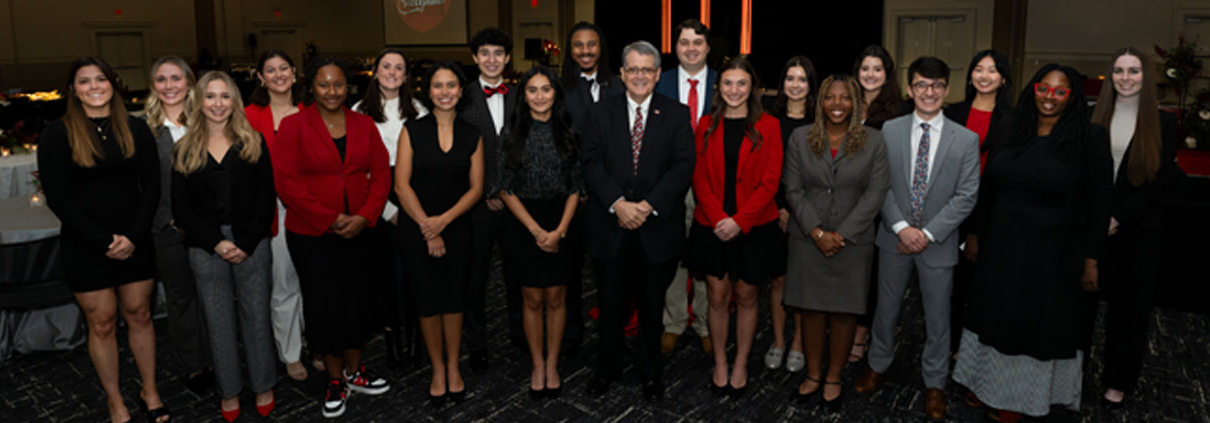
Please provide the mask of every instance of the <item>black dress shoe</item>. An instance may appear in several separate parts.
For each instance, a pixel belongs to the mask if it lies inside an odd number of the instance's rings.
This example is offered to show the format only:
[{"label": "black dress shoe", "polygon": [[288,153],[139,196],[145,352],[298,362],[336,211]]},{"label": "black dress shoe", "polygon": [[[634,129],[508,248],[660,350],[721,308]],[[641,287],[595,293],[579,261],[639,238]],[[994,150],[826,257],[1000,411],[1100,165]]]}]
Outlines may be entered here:
[{"label": "black dress shoe", "polygon": [[727,396],[737,398],[742,397],[745,393],[747,388],[747,384],[743,387],[738,388],[732,387],[728,384],[726,394]]},{"label": "black dress shoe", "polygon": [[477,373],[484,373],[489,369],[488,358],[488,354],[487,350],[484,349],[480,350],[474,350],[469,353],[469,363],[471,370]]},{"label": "black dress shoe", "polygon": [[607,378],[596,375],[593,375],[588,382],[586,390],[589,396],[596,397],[600,397],[607,391],[609,386],[612,382],[611,378]]},{"label": "black dress shoe", "polygon": [[643,381],[642,389],[644,397],[648,402],[656,402],[662,399],[664,394],[664,387],[661,381],[657,379]]},{"label": "black dress shoe", "polygon": [[448,394],[444,393],[440,395],[434,395],[429,392],[428,396],[430,404],[435,408],[441,408],[444,404],[444,403],[447,398]]},{"label": "black dress shoe", "polygon": [[545,398],[546,394],[546,389],[535,389],[530,387],[528,392],[530,399],[535,401],[540,400]]},{"label": "black dress shoe", "polygon": [[[840,395],[830,400],[823,398],[823,385],[818,390],[821,400],[821,406],[826,412],[834,414],[840,412],[843,403],[844,393],[842,388]],[[825,380],[824,385],[841,385],[841,382],[833,382]]]},{"label": "black dress shoe", "polygon": [[465,387],[462,391],[456,392],[449,392],[448,395],[449,398],[452,403],[457,404],[461,403],[465,401],[467,396],[467,391]]},{"label": "black dress shoe", "polygon": [[724,385],[720,386],[719,385],[715,385],[713,381],[708,381],[710,391],[713,396],[717,398],[725,396],[727,392],[728,385]]},{"label": "black dress shoe", "polygon": [[546,398],[553,399],[559,398],[562,390],[562,386],[554,388],[546,388],[544,391]]},{"label": "black dress shoe", "polygon": [[806,379],[816,383],[817,385],[816,389],[807,393],[800,393],[797,387],[791,394],[790,399],[797,402],[801,405],[805,405],[813,398],[821,395],[823,388],[823,382],[819,380],[807,376]]}]

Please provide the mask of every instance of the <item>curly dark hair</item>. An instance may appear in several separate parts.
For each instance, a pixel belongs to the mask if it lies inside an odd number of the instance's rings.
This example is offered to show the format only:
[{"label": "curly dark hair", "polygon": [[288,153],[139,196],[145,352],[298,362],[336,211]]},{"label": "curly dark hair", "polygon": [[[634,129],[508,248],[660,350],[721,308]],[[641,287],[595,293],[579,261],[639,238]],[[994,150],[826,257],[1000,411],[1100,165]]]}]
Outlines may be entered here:
[{"label": "curly dark hair", "polygon": [[1089,130],[1090,111],[1083,88],[1085,78],[1076,70],[1069,66],[1051,63],[1039,69],[1022,90],[1017,104],[1015,124],[1012,129],[1012,136],[1007,145],[1008,150],[1018,152],[1023,151],[1037,135],[1039,117],[1035,99],[1034,84],[1041,81],[1047,74],[1057,71],[1062,73],[1068,80],[1071,91],[1067,106],[1053,127],[1050,134],[1054,139],[1053,145],[1060,151],[1061,157],[1065,160],[1079,155],[1084,140]]}]

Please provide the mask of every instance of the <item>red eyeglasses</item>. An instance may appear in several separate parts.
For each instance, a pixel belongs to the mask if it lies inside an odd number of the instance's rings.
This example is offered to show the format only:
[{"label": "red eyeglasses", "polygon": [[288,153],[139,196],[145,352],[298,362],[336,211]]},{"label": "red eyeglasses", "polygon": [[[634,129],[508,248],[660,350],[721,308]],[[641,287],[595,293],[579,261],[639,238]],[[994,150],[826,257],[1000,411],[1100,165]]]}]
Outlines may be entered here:
[{"label": "red eyeglasses", "polygon": [[1069,97],[1072,91],[1070,88],[1064,87],[1053,87],[1046,83],[1038,82],[1034,84],[1034,91],[1037,96],[1045,96],[1049,93],[1059,100],[1063,100]]}]

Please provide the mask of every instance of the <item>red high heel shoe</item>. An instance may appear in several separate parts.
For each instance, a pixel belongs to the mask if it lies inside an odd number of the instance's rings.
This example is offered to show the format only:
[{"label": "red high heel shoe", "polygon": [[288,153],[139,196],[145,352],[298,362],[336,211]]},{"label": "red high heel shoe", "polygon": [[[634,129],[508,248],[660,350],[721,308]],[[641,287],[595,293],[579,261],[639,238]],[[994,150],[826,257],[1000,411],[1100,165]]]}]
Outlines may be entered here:
[{"label": "red high heel shoe", "polygon": [[262,416],[266,417],[272,412],[275,407],[275,399],[264,405],[257,405],[257,412]]},{"label": "red high heel shoe", "polygon": [[239,417],[240,413],[240,408],[238,407],[233,410],[221,410],[221,414],[223,418],[228,422],[233,422]]}]

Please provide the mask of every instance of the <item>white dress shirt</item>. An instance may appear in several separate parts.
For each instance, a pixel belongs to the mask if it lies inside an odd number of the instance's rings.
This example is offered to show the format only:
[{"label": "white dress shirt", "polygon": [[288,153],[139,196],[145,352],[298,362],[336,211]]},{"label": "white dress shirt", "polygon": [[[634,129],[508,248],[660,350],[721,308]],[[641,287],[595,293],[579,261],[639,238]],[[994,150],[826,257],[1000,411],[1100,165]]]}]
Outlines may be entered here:
[{"label": "white dress shirt", "polygon": [[590,95],[591,93],[593,104],[599,101],[600,86],[599,81],[595,80],[598,74],[599,73],[594,71],[593,73],[586,73],[582,72],[580,77],[589,79],[593,80],[590,86]]},{"label": "white dress shirt", "polygon": [[[628,115],[627,128],[631,133],[634,128],[634,123],[636,120],[636,114],[640,108],[642,112],[642,120],[644,133],[646,133],[647,122],[650,112],[649,105],[654,94],[650,94],[644,99],[642,103],[638,103],[633,100],[627,92],[625,95],[628,104],[627,111]],[[610,214],[615,213],[614,206],[619,201],[626,200],[623,195],[614,201],[609,209]],[[653,210],[652,214],[658,216],[658,213]]]},{"label": "white dress shirt", "polygon": [[[389,165],[395,167],[398,142],[403,126],[408,119],[401,116],[399,108],[399,97],[383,101],[383,108],[384,122],[374,122],[380,136],[381,140],[388,153]],[[398,207],[388,201],[385,205],[381,215],[384,219],[389,220],[399,211]],[[417,99],[412,99],[412,104],[418,114],[417,118],[422,117],[428,114],[427,108]],[[351,109],[360,111],[361,101],[357,101]]]},{"label": "white dress shirt", "polygon": [[703,66],[701,70],[695,75],[689,75],[687,71],[682,67],[678,65],[678,90],[680,103],[689,106],[689,91],[691,86],[688,80],[691,78],[697,80],[696,89],[698,96],[698,102],[697,106],[698,116],[693,116],[693,118],[698,118],[705,114],[706,105],[708,100],[705,95],[706,77],[708,74],[707,67]]},{"label": "white dress shirt", "polygon": [[[934,167],[936,153],[941,140],[942,126],[945,120],[944,114],[939,113],[930,120],[923,120],[917,113],[913,113],[910,141],[910,165],[908,171],[909,192],[914,176],[916,159],[919,149],[920,141],[924,133],[921,123],[929,123],[930,144],[928,154],[928,160],[926,164],[926,189],[931,177],[931,172]],[[892,225],[893,232],[897,234],[903,229],[910,225],[906,220],[902,220]],[[936,241],[933,236],[926,228],[922,230],[932,243]]]},{"label": "white dress shirt", "polygon": [[188,129],[184,126],[178,126],[173,123],[169,118],[165,118],[164,122],[164,126],[168,128],[174,144],[182,138],[185,134]]},{"label": "white dress shirt", "polygon": [[[486,103],[488,107],[497,135],[500,133],[504,124],[504,99],[505,95],[501,94],[497,94],[486,98]],[[482,88],[495,88],[504,84],[502,79],[498,84],[493,85],[484,80],[480,77],[479,81]]]}]

